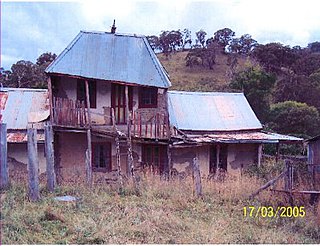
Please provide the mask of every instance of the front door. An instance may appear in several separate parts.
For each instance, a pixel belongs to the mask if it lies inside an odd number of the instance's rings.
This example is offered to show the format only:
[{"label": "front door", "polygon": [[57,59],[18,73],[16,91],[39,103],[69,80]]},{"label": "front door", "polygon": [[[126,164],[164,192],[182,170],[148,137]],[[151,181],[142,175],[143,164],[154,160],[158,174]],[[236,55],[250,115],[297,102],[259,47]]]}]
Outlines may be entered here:
[{"label": "front door", "polygon": [[[111,95],[112,101],[112,108],[114,109],[115,113],[115,123],[118,124],[125,124],[126,122],[126,102],[125,89],[125,85],[116,84],[112,84],[112,97]],[[128,93],[129,95],[129,109],[132,110],[132,87],[129,87]]]}]

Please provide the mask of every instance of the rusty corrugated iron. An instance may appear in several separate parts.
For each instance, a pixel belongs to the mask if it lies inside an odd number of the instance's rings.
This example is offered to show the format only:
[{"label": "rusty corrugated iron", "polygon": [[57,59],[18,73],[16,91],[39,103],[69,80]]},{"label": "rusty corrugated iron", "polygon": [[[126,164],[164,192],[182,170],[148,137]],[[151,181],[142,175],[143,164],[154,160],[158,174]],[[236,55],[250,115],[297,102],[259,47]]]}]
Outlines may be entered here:
[{"label": "rusty corrugated iron", "polygon": [[36,122],[34,118],[39,115],[42,117],[36,117],[41,120],[45,120],[45,116],[49,117],[49,110],[48,91],[44,89],[37,89],[15,88],[5,88],[6,92],[2,92],[2,97],[7,97],[5,104],[3,104],[4,108],[2,111],[2,121],[7,124],[7,130],[27,129],[28,123],[31,122]]},{"label": "rusty corrugated iron", "polygon": [[[10,143],[26,143],[27,141],[27,133],[25,132],[9,132],[11,133],[7,133],[7,142]],[[40,142],[44,142],[45,138],[45,137],[44,133],[37,133],[37,141]]]},{"label": "rusty corrugated iron", "polygon": [[56,60],[47,67],[46,72],[50,74],[64,74],[74,76],[79,76],[85,78],[124,82],[147,86],[154,86],[162,88],[167,88],[171,86],[170,80],[168,75],[151,48],[145,36],[122,34],[115,34],[103,32],[91,32],[81,31],[62,53],[58,56]]},{"label": "rusty corrugated iron", "polygon": [[170,123],[178,129],[180,130],[197,131],[228,131],[251,130],[262,129],[262,126],[250,106],[243,93],[202,92],[170,91],[169,92],[169,107]]},{"label": "rusty corrugated iron", "polygon": [[[29,123],[37,123],[33,126],[38,129],[43,129],[43,121],[49,117],[49,106],[48,91],[44,89],[11,88],[1,88],[0,97],[0,106],[1,108],[2,122],[7,124],[7,139],[8,143],[18,143],[27,142],[27,135],[26,131]],[[39,131],[37,137],[39,141],[44,141],[44,134]]]},{"label": "rusty corrugated iron", "polygon": [[303,139],[291,136],[273,133],[257,131],[252,132],[232,132],[220,133],[201,135],[187,135],[189,141],[192,141],[198,143],[264,143],[295,142],[302,142]]}]

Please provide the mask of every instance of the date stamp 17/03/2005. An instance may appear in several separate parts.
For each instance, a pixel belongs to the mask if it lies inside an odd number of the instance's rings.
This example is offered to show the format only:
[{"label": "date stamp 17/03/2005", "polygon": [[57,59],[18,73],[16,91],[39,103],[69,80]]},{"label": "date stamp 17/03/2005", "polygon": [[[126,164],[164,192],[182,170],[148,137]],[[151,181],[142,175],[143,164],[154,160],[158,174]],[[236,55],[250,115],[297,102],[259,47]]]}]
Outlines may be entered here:
[{"label": "date stamp 17/03/2005", "polygon": [[259,207],[251,206],[246,206],[244,207],[243,208],[243,216],[245,217],[258,218],[256,217],[271,218],[296,218],[300,217],[302,218],[306,216],[305,207],[303,206],[280,206],[275,208],[271,206],[257,206]]}]

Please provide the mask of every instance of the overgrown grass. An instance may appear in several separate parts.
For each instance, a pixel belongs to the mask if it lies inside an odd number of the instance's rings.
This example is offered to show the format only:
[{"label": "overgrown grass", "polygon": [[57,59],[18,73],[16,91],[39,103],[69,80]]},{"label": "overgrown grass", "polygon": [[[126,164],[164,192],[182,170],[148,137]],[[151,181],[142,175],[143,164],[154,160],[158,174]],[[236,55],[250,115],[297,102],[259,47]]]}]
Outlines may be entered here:
[{"label": "overgrown grass", "polygon": [[[12,184],[11,188],[1,194],[2,244],[83,244],[134,243],[320,243],[319,216],[315,215],[314,208],[307,204],[298,204],[306,206],[306,218],[277,218],[271,219],[259,217],[255,218],[243,217],[243,206],[268,206],[289,205],[284,197],[265,191],[254,200],[248,200],[248,196],[261,185],[261,181],[253,177],[228,177],[224,182],[210,181],[203,180],[203,194],[202,198],[196,198],[193,193],[193,184],[191,179],[164,181],[155,176],[147,176],[142,178],[138,189],[131,184],[127,184],[119,196],[117,190],[104,186],[96,186],[91,189],[81,185],[59,187],[52,195],[43,189],[41,190],[42,201],[34,203],[28,201],[26,187],[18,184]],[[53,198],[61,195],[72,195],[80,198],[77,203],[56,202]]]}]

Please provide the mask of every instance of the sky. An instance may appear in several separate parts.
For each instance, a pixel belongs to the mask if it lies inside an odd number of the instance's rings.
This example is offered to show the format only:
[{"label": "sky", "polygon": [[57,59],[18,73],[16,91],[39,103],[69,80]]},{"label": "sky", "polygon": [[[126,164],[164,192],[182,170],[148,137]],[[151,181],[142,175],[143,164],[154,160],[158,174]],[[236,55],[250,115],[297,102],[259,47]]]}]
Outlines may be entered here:
[{"label": "sky", "polygon": [[148,1],[134,0],[92,0],[40,1],[1,0],[1,55],[0,66],[10,70],[12,64],[20,60],[28,60],[34,62],[43,52],[51,52],[60,54],[81,30],[94,31],[109,31],[114,18],[116,20],[117,32],[122,33],[132,33],[146,35],[158,35],[164,30],[174,30],[187,28],[191,31],[194,39],[196,31],[203,29],[208,33],[207,38],[212,37],[217,30],[227,27],[235,31],[237,38],[244,34],[249,34],[261,44],[273,42],[279,42],[286,45],[306,47],[309,43],[320,40],[320,1],[316,0],[214,0],[207,1],[177,0]]}]

